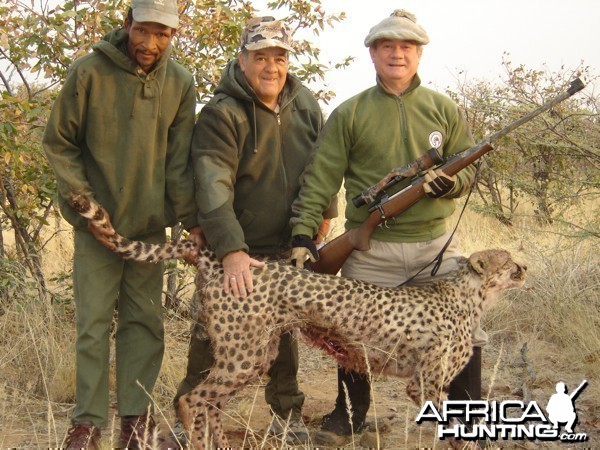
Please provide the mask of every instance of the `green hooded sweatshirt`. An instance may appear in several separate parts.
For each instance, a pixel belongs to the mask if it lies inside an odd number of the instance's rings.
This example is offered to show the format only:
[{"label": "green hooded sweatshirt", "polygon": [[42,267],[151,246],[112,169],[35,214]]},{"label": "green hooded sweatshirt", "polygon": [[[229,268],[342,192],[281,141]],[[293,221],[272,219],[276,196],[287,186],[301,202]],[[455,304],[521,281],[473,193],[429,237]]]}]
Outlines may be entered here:
[{"label": "green hooded sweatshirt", "polygon": [[289,73],[280,100],[280,110],[277,114],[263,104],[249,86],[236,58],[229,63],[211,101],[202,109],[195,127],[192,145],[192,155],[197,183],[196,197],[200,213],[199,220],[202,229],[219,259],[232,251],[243,250],[252,253],[273,254],[289,249],[291,239],[289,223],[292,203],[298,193],[301,174],[305,168],[323,122],[320,108],[312,93]]},{"label": "green hooded sweatshirt", "polygon": [[[369,216],[368,205],[356,208],[351,200],[365,189],[377,183],[394,168],[403,167],[417,159],[434,146],[440,145],[443,157],[447,158],[474,145],[473,139],[465,120],[458,107],[449,97],[422,86],[417,74],[410,87],[401,95],[395,95],[387,91],[380,83],[343,102],[330,116],[320,136],[313,159],[305,174],[300,194],[293,206],[294,215],[291,221],[294,235],[315,235],[322,211],[326,208],[331,194],[338,191],[343,181],[347,200],[345,213],[347,229],[357,228]],[[388,242],[425,242],[443,235],[447,230],[447,220],[456,208],[454,199],[466,194],[473,182],[475,170],[472,165],[457,173],[457,182],[453,190],[442,198],[434,199],[425,196],[406,211],[375,230],[373,239]],[[387,193],[391,195],[408,185],[411,180],[404,180]]]},{"label": "green hooded sweatshirt", "polygon": [[125,30],[114,30],[92,47],[94,51],[74,62],[63,87],[55,102],[45,130],[43,146],[50,163],[56,173],[61,211],[66,220],[76,228],[86,227],[86,220],[78,216],[65,201],[70,193],[86,194],[107,209],[115,229],[127,238],[160,231],[181,221],[187,229],[196,225],[197,210],[193,196],[193,173],[191,169],[189,152],[195,112],[195,89],[192,75],[180,65],[170,59],[171,47],[169,46],[152,71],[146,75],[127,55],[127,34]]}]

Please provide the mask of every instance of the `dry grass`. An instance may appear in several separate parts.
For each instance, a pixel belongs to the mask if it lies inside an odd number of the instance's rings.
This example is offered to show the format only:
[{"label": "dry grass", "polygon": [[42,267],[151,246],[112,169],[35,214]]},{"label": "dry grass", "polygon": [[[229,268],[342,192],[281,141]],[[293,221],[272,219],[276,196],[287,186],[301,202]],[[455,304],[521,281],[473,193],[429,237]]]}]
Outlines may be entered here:
[{"label": "dry grass", "polygon": [[[501,247],[510,251],[530,268],[525,289],[510,293],[484,317],[484,327],[490,335],[490,344],[484,348],[484,393],[497,400],[521,398],[539,401],[544,407],[557,381],[564,381],[569,388],[575,388],[585,377],[590,383],[576,403],[580,419],[577,431],[586,431],[592,440],[586,446],[598,446],[600,422],[600,275],[597,239],[575,241],[564,237],[557,227],[545,231],[524,219],[514,227],[508,228],[491,218],[468,212],[458,232],[465,255],[484,248]],[[0,447],[58,447],[62,442],[74,402],[74,315],[70,302],[51,306],[40,303],[34,295],[23,291],[9,302],[0,305]],[[370,413],[372,420],[377,413],[377,426],[351,442],[347,448],[375,447],[398,448],[436,445],[432,432],[414,424],[416,408],[407,401],[402,380],[375,377],[373,392],[375,404]],[[159,380],[152,395],[157,407],[157,415],[164,429],[173,421],[171,401],[185,369],[189,331],[189,320],[171,313],[166,316],[167,347]],[[261,382],[247,388],[229,404],[226,424],[232,443],[260,448],[280,448],[281,444],[264,436],[270,419],[263,397]],[[310,428],[316,429],[321,416],[331,409],[335,393],[335,365],[327,356],[301,345],[300,383],[307,396],[303,413]],[[115,446],[119,423],[115,418],[103,433],[106,449]],[[64,241],[57,244],[61,257],[49,256],[48,270],[53,270],[52,264],[60,263],[61,270],[70,254]]]}]

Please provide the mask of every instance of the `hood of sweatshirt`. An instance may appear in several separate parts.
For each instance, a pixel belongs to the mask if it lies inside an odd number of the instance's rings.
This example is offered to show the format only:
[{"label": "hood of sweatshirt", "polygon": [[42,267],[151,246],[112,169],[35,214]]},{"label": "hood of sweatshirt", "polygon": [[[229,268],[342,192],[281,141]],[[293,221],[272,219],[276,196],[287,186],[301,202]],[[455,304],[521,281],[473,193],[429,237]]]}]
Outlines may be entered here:
[{"label": "hood of sweatshirt", "polygon": [[[238,58],[235,58],[228,63],[224,71],[220,82],[215,91],[215,96],[220,93],[228,95],[238,99],[255,103],[267,108],[259,98],[246,79],[241,69]],[[280,95],[280,100],[279,104],[282,109],[294,98],[302,87],[301,82],[293,75],[288,73],[282,93]]]},{"label": "hood of sweatshirt", "polygon": [[60,94],[55,102],[44,133],[44,148],[55,169],[59,186],[61,213],[76,228],[87,226],[64,201],[72,191],[86,193],[108,209],[114,228],[128,238],[154,233],[181,220],[187,228],[196,224],[192,173],[188,166],[190,141],[194,122],[195,92],[192,74],[167,57],[171,51],[168,47],[151,72],[147,74],[126,54],[128,36],[124,29],[109,33],[104,40],[94,45],[94,51],[77,59],[71,67]]},{"label": "hood of sweatshirt", "polygon": [[[224,71],[220,82],[215,91],[215,97],[220,94],[233,97],[242,101],[251,103],[253,112],[252,116],[254,143],[254,153],[258,152],[257,144],[258,142],[258,132],[256,120],[256,108],[258,104],[262,109],[270,110],[258,97],[256,93],[247,80],[240,66],[238,57],[228,63]],[[286,79],[279,101],[280,111],[287,107],[294,99],[298,94],[302,88],[300,80],[288,72]]]}]

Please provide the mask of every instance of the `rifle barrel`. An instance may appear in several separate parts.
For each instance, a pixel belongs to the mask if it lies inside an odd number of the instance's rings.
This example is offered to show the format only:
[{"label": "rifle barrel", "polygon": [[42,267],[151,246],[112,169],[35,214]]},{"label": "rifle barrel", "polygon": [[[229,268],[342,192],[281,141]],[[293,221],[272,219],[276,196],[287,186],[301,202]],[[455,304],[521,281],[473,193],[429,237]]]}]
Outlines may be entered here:
[{"label": "rifle barrel", "polygon": [[[359,228],[349,230],[327,244],[319,250],[321,258],[313,267],[316,272],[334,274],[338,272],[350,254],[355,250],[368,250],[370,238],[376,227],[387,220],[397,216],[403,212],[425,195],[424,189],[425,179],[421,177],[413,180],[411,184],[383,201],[379,199],[369,209],[369,215]],[[493,149],[491,142],[501,137],[555,105],[583,89],[584,85],[578,77],[571,84],[570,88],[564,93],[560,95],[476,145],[447,159],[441,166],[448,175],[453,175],[485,154]],[[415,166],[414,162],[403,168],[398,168],[391,172],[378,183],[362,193],[377,197],[383,187],[388,188],[390,180],[395,177],[401,178],[407,176],[409,170],[414,170]],[[579,392],[584,386],[585,381],[575,392]]]},{"label": "rifle barrel", "polygon": [[[378,182],[363,191],[352,199],[353,203],[357,208],[363,206],[367,203],[376,202],[378,198],[383,192],[402,180],[416,175],[419,170],[422,171],[430,168],[437,164],[446,162],[439,158],[439,154],[432,152],[437,149],[432,149],[415,161],[404,167],[394,169]],[[550,108],[570,97],[581,90],[586,86],[579,78],[575,78],[571,83],[569,88],[565,91],[539,107],[503,128],[485,139],[475,146],[463,151],[465,154],[474,149],[482,147],[485,144],[490,144],[511,132]]]},{"label": "rifle barrel", "polygon": [[535,117],[559,103],[570,97],[584,88],[585,86],[579,78],[572,81],[570,87],[563,93],[555,97],[534,110],[495,133],[484,141],[491,143],[509,133]]}]

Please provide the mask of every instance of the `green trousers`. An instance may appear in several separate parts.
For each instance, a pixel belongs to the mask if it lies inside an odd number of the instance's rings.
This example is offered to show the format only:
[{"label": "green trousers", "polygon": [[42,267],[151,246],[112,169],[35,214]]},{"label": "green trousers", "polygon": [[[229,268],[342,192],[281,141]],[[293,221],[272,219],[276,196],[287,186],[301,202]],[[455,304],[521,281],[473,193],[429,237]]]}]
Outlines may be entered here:
[{"label": "green trousers", "polygon": [[[265,398],[273,413],[287,420],[290,414],[294,417],[300,417],[302,406],[304,402],[304,394],[300,391],[297,381],[298,363],[298,344],[290,332],[282,334],[279,346],[279,353],[273,365],[268,372],[270,379],[265,388]],[[205,335],[201,324],[195,323],[192,328],[188,357],[188,361],[185,378],[181,381],[174,400],[176,409],[179,397],[189,392],[207,376],[214,362],[210,340]]]},{"label": "green trousers", "polygon": [[[118,318],[115,337],[116,357],[116,381],[118,412],[120,416],[145,414],[151,404],[149,396],[158,376],[164,352],[164,336],[162,304],[163,264],[144,264],[124,260],[118,255],[99,244],[90,233],[84,230],[75,230],[74,270],[73,277],[77,321],[76,360],[76,406],[71,419],[73,423],[88,422],[98,427],[106,426],[108,422],[109,382],[109,354],[111,327],[116,305]],[[156,243],[165,241],[165,232],[138,237],[147,242]]]}]

